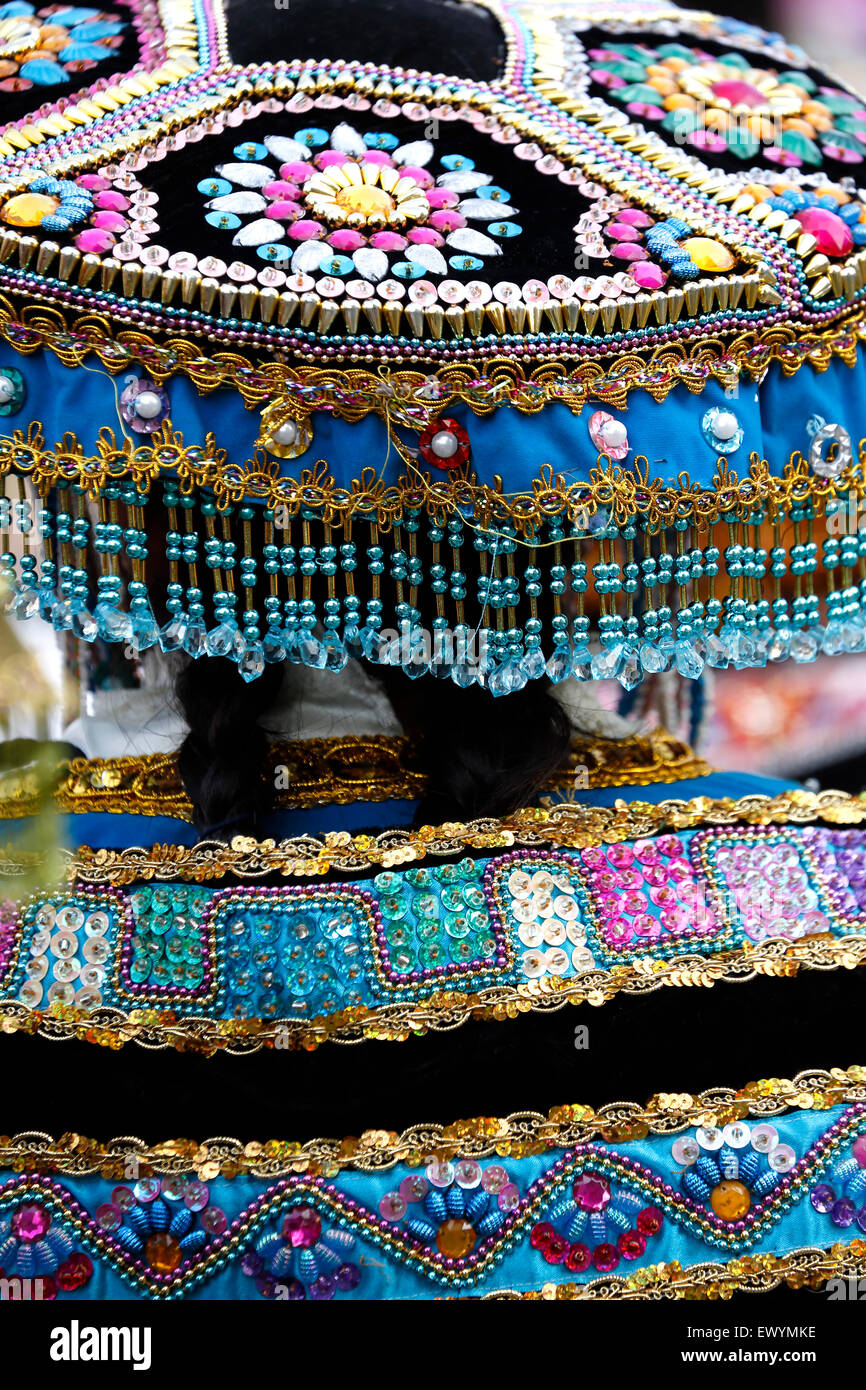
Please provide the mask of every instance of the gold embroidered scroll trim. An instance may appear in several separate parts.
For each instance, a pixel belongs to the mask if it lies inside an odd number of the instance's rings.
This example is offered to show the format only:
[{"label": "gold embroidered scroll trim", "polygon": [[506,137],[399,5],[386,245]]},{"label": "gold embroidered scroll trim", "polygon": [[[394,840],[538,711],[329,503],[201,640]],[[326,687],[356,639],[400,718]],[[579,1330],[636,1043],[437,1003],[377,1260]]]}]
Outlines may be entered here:
[{"label": "gold embroidered scroll trim", "polygon": [[[684,1268],[677,1262],[647,1266],[626,1277],[613,1275],[593,1280],[585,1284],[547,1284],[538,1290],[526,1292],[503,1290],[459,1301],[536,1300],[592,1301],[681,1299],[728,1300],[736,1293],[767,1293],[785,1283],[792,1289],[810,1288],[819,1289],[831,1279],[857,1279],[866,1273],[866,1240],[856,1239],[846,1245],[839,1243],[826,1250],[807,1246],[782,1256],[766,1253],[738,1257],[724,1264],[707,1262]],[[856,1290],[850,1297],[860,1296]]]},{"label": "gold embroidered scroll trim", "polygon": [[[490,817],[466,823],[450,822],[437,827],[397,828],[373,835],[332,832],[320,838],[309,835],[278,841],[236,837],[229,843],[205,840],[193,846],[169,845],[138,846],[115,850],[84,847],[64,855],[68,879],[118,885],[150,880],[206,882],[232,875],[253,880],[274,873],[286,878],[316,878],[332,872],[359,873],[476,851],[529,847],[579,848],[650,836],[671,829],[678,830],[719,825],[805,824],[820,820],[836,825],[857,825],[866,822],[866,801],[840,791],[795,789],[773,796],[754,794],[737,799],[700,797],[654,803],[617,800],[611,808],[567,802],[548,808],[528,808],[503,819]],[[17,858],[13,845],[5,855],[0,850],[0,875],[14,873]]]},{"label": "gold embroidered scroll trim", "polygon": [[715,1087],[698,1094],[660,1093],[651,1097],[646,1106],[631,1102],[612,1103],[598,1108],[576,1104],[553,1107],[546,1116],[538,1112],[519,1112],[505,1118],[477,1117],[448,1124],[420,1123],[398,1133],[377,1129],[344,1139],[318,1138],[304,1143],[287,1141],[247,1142],[223,1136],[202,1141],[175,1139],[152,1145],[136,1137],[122,1136],[103,1143],[71,1132],[55,1138],[36,1130],[0,1138],[0,1167],[19,1172],[48,1172],[75,1175],[98,1173],[107,1179],[122,1179],[133,1160],[139,1175],[195,1172],[202,1181],[245,1176],[274,1180],[294,1174],[333,1177],[342,1171],[385,1172],[399,1163],[414,1167],[426,1164],[432,1158],[521,1158],[596,1140],[609,1144],[636,1142],[650,1135],[669,1136],[703,1124],[720,1125],[749,1118],[765,1120],[798,1110],[819,1110],[866,1100],[866,1065],[800,1072],[792,1081],[775,1078],[753,1082],[740,1089]]},{"label": "gold embroidered scroll trim", "polygon": [[119,443],[112,429],[102,427],[93,453],[86,453],[71,431],[49,447],[38,422],[0,439],[0,476],[27,477],[42,495],[63,480],[82,486],[95,497],[106,486],[129,478],[146,494],[162,475],[175,479],[184,491],[208,489],[221,511],[247,498],[284,512],[289,524],[305,509],[318,513],[320,521],[338,525],[360,515],[386,532],[409,509],[422,509],[434,518],[464,517],[483,529],[506,524],[514,526],[520,538],[536,540],[538,529],[551,520],[564,518],[587,534],[588,520],[603,508],[619,526],[637,518],[652,532],[686,520],[702,531],[722,520],[750,521],[756,510],[766,509],[770,519],[783,521],[792,508],[811,503],[820,518],[829,499],[866,497],[866,439],[855,446],[855,459],[832,480],[812,473],[808,460],[797,450],[774,473],[769,462],[753,452],[742,476],[720,457],[710,486],[696,484],[682,471],[674,483],[651,475],[648,459],[638,455],[627,470],[600,457],[584,481],[572,481],[543,462],[525,492],[505,493],[500,476],[484,484],[466,466],[434,479],[405,457],[409,472],[387,485],[373,467],[364,468],[349,487],[339,485],[322,458],[301,471],[297,479],[281,476],[279,464],[259,448],[251,459],[231,463],[210,432],[202,445],[188,445],[167,420],[147,444],[133,447],[128,438]]},{"label": "gold embroidered scroll trim", "polygon": [[[273,810],[283,810],[403,799],[416,800],[426,792],[428,779],[418,766],[418,750],[407,736],[346,737],[275,742],[269,752],[267,781],[272,787],[275,769],[285,770],[286,787],[273,793]],[[66,813],[109,812],[174,817],[191,823],[194,812],[178,771],[176,755],[163,754],[107,759],[76,759],[62,766],[68,769],[52,798],[57,809]],[[574,737],[566,765],[545,783],[543,790],[554,793],[575,787],[581,774],[580,787],[644,786],[704,776],[712,770],[690,747],[662,730],[615,740]],[[0,776],[0,820],[35,815],[42,805],[36,771],[28,769]]]},{"label": "gold embroidered scroll trim", "polygon": [[87,1011],[54,1003],[46,1010],[32,1010],[15,998],[0,998],[0,1031],[40,1034],[54,1041],[81,1039],[116,1050],[130,1041],[151,1049],[247,1055],[265,1048],[311,1051],[325,1042],[352,1044],[369,1040],[399,1042],[424,1032],[452,1031],[473,1019],[503,1021],[528,1013],[553,1013],[570,1004],[602,1005],[619,994],[644,995],[664,987],[711,986],[718,983],[743,983],[762,975],[791,979],[801,970],[853,969],[866,965],[866,936],[833,937],[819,934],[792,942],[775,939],[707,957],[692,954],[665,960],[643,956],[608,970],[591,970],[576,978],[545,977],[519,984],[495,985],[471,994],[446,989],[423,1001],[352,1007],[315,1020],[268,1019],[219,1020],[202,1015],[178,1015],[155,1007],[124,1011],[107,1005]]}]

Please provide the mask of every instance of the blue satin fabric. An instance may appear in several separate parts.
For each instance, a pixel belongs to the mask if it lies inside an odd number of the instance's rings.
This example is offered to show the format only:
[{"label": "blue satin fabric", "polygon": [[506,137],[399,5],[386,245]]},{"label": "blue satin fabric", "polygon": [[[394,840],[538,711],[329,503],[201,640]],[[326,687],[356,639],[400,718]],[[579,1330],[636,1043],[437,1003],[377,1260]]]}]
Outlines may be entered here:
[{"label": "blue satin fabric", "polygon": [[[355,1235],[355,1245],[346,1255],[360,1272],[360,1283],[350,1292],[336,1292],[336,1299],[428,1299],[450,1294],[484,1295],[499,1290],[530,1291],[551,1283],[584,1284],[601,1277],[597,1267],[574,1273],[561,1264],[549,1264],[530,1242],[532,1227],[540,1220],[562,1225],[556,1214],[557,1203],[570,1196],[573,1177],[568,1175],[558,1190],[549,1176],[553,1165],[567,1151],[553,1150],[540,1155],[501,1158],[494,1155],[480,1161],[483,1170],[495,1163],[504,1167],[518,1191],[522,1208],[530,1183],[542,1181],[544,1196],[528,1220],[520,1223],[514,1243],[498,1265],[458,1286],[439,1268],[426,1273],[411,1269],[401,1240],[387,1253],[369,1234],[359,1235],[352,1214],[335,1217],[328,1203],[306,1190],[284,1198],[278,1210],[261,1220],[254,1217],[249,1235],[229,1250],[227,1267],[186,1290],[184,1295],[197,1300],[260,1299],[254,1278],[243,1273],[241,1263],[244,1253],[255,1250],[263,1236],[277,1231],[291,1204],[315,1206],[322,1218],[323,1233],[339,1228]],[[720,1237],[704,1238],[668,1212],[659,1233],[647,1239],[645,1252],[634,1260],[621,1259],[615,1271],[617,1277],[632,1275],[645,1266],[678,1261],[684,1270],[708,1261],[723,1265],[738,1255],[762,1253],[781,1255],[807,1247],[827,1248],[863,1237],[857,1222],[844,1229],[813,1207],[809,1193],[818,1182],[835,1184],[837,1193],[845,1189],[838,1176],[839,1165],[850,1159],[856,1125],[829,1148],[825,1164],[815,1157],[802,1169],[805,1179],[788,1205],[782,1204],[780,1219],[757,1239],[748,1235],[744,1247],[734,1253]],[[615,1145],[591,1145],[583,1172],[593,1172],[594,1160],[605,1154],[633,1159],[681,1194],[683,1165],[671,1155],[675,1134]],[[375,1218],[384,1195],[397,1189],[402,1180],[425,1170],[398,1164],[378,1174],[344,1171],[333,1180],[331,1191],[338,1201],[350,1197]],[[76,1249],[88,1251],[95,1264],[92,1280],[78,1292],[61,1294],[61,1300],[73,1302],[107,1298],[127,1300],[149,1296],[130,1287],[116,1267],[121,1261],[98,1254],[85,1226],[85,1235],[70,1232]],[[827,1111],[802,1111],[770,1120],[782,1143],[792,1146],[798,1161],[846,1110],[839,1106]],[[230,1221],[241,1215],[269,1186],[264,1180],[243,1176],[209,1182],[209,1204],[221,1208]],[[110,1198],[117,1181],[94,1176],[67,1178],[54,1179],[91,1214]],[[613,1192],[634,1191],[644,1206],[662,1203],[661,1195],[614,1176],[610,1182]],[[0,1196],[0,1223],[15,1207],[14,1192]],[[781,1189],[776,1188],[763,1198],[766,1207],[776,1210]],[[406,1219],[382,1229],[406,1234]],[[55,1212],[53,1222],[65,1229],[62,1212]],[[7,1183],[17,1175],[0,1172],[0,1181]],[[866,1128],[866,1117],[859,1117],[860,1133]],[[171,1215],[181,1207],[169,1202]],[[420,1209],[411,1204],[407,1216]]]},{"label": "blue satin fabric", "polygon": [[[65,847],[122,848],[169,843],[192,846],[199,838],[192,824],[173,817],[97,812],[58,814],[59,836]],[[263,819],[260,836],[281,839],[306,834],[320,835],[332,831],[357,832],[411,826],[417,803],[405,799],[382,802],[360,802],[348,805],[276,812]],[[611,806],[617,800],[650,802],[706,796],[713,798],[735,798],[756,794],[775,795],[797,787],[795,782],[743,773],[722,772],[695,779],[647,786],[607,788],[577,792],[577,800],[584,805]],[[0,832],[0,840],[14,841],[33,822],[27,818],[6,822]]]},{"label": "blue satin fabric", "polygon": [[[789,378],[773,363],[760,387],[744,378],[735,397],[728,397],[719,383],[709,380],[698,395],[678,384],[661,404],[641,389],[631,392],[626,410],[610,411],[627,425],[630,449],[625,468],[640,454],[648,458],[650,475],[673,483],[683,471],[700,486],[711,485],[719,451],[704,441],[701,419],[712,406],[734,411],[744,432],[744,442],[728,461],[742,477],[752,452],[769,461],[773,474],[780,475],[794,450],[808,454],[807,420],[813,413],[846,426],[855,449],[866,430],[866,360],[861,356],[852,368],[836,357],[824,373],[805,365]],[[480,419],[466,405],[447,406],[447,413],[462,422],[471,437],[471,466],[485,484],[500,474],[506,492],[528,492],[543,463],[572,481],[586,480],[599,455],[586,427],[595,405],[575,416],[564,404],[554,403],[533,416],[505,406]],[[14,366],[23,372],[28,390],[23,409],[2,421],[4,434],[39,421],[49,445],[73,428],[86,452],[93,451],[100,428],[107,425],[122,437],[116,402],[127,372],[113,378],[94,360],[87,368],[66,368],[48,351],[22,359],[7,347],[0,350],[0,368]],[[301,469],[324,458],[338,486],[348,486],[364,467],[371,467],[390,485],[405,471],[397,452],[389,448],[387,424],[374,415],[352,425],[320,411],[313,416],[314,442],[300,459],[278,461],[282,476],[297,477]],[[178,375],[169,385],[171,423],[188,444],[202,444],[211,430],[232,463],[252,458],[260,422],[259,411],[246,409],[235,390],[221,389],[201,396],[190,382]],[[147,445],[148,435],[134,435],[135,444]],[[412,432],[403,432],[408,443],[415,441]]]}]

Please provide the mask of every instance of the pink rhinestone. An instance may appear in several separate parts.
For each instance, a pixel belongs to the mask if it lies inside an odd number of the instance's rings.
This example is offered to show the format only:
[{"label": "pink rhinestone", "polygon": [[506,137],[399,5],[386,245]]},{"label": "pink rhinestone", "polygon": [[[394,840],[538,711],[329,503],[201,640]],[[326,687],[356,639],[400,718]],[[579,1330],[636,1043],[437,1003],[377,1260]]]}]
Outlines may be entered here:
[{"label": "pink rhinestone", "polygon": [[574,1200],[581,1210],[592,1212],[602,1212],[607,1205],[611,1198],[610,1188],[607,1180],[596,1174],[582,1174],[575,1182],[572,1190]]},{"label": "pink rhinestone", "polygon": [[308,1206],[294,1208],[284,1219],[282,1225],[282,1233],[287,1242],[296,1248],[308,1248],[316,1243],[321,1233],[321,1219],[315,1209]]},{"label": "pink rhinestone", "polygon": [[322,224],[310,219],[299,219],[288,230],[288,234],[293,240],[300,241],[317,240],[322,238],[325,230]]}]

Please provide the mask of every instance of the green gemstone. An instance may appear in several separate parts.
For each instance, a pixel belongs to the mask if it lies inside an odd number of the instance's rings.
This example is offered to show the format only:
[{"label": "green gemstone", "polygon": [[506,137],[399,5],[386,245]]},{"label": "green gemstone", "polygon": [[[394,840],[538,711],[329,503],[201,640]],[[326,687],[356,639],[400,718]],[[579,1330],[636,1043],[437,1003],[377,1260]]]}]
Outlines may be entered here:
[{"label": "green gemstone", "polygon": [[735,123],[725,134],[726,144],[731,153],[742,159],[753,159],[759,152],[761,147],[760,142],[745,126]]},{"label": "green gemstone", "polygon": [[440,942],[431,942],[423,947],[420,952],[420,962],[427,968],[433,968],[447,963],[448,958],[444,945]]},{"label": "green gemstone", "polygon": [[807,163],[819,166],[822,162],[822,154],[817,144],[801,132],[793,130],[785,130],[777,137],[775,144],[779,147],[794,154]]},{"label": "green gemstone", "polygon": [[413,939],[413,937],[410,927],[404,923],[400,923],[394,925],[390,930],[386,928],[386,933],[388,941],[391,947],[401,948],[411,943]]},{"label": "green gemstone", "polygon": [[614,89],[617,99],[623,102],[637,102],[643,104],[664,107],[665,97],[654,88],[644,83],[633,83]]},{"label": "green gemstone", "polygon": [[409,905],[406,899],[401,897],[383,897],[379,904],[381,913],[387,920],[398,921],[404,918],[408,913]]},{"label": "green gemstone", "polygon": [[445,918],[445,930],[449,937],[455,940],[459,940],[471,934],[472,928],[468,915],[457,913],[448,913]]}]

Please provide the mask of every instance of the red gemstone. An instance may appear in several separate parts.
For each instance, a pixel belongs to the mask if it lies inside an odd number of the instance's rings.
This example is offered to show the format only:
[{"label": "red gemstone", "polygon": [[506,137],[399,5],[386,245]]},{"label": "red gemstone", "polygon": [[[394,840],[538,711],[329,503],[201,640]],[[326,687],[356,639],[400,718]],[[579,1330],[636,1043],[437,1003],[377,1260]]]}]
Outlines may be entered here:
[{"label": "red gemstone", "polygon": [[603,1210],[610,1200],[610,1189],[607,1180],[597,1174],[584,1174],[575,1181],[572,1189],[575,1202],[584,1211],[599,1212]]},{"label": "red gemstone", "polygon": [[530,1243],[533,1248],[544,1251],[547,1247],[551,1240],[556,1238],[557,1234],[553,1226],[547,1222],[538,1223],[533,1227],[530,1238]]},{"label": "red gemstone", "polygon": [[835,213],[827,209],[816,207],[810,207],[798,211],[794,215],[806,232],[815,237],[818,251],[823,254],[838,257],[846,255],[852,251],[854,243],[851,229],[845,221]]},{"label": "red gemstone", "polygon": [[564,1263],[566,1268],[571,1272],[584,1272],[589,1266],[592,1258],[590,1250],[585,1244],[575,1243],[570,1249]]},{"label": "red gemstone", "polygon": [[767,97],[754,85],[739,79],[724,79],[712,84],[713,94],[720,99],[729,101],[733,105],[759,106],[767,104]]},{"label": "red gemstone", "polygon": [[614,1270],[620,1262],[620,1254],[615,1245],[604,1243],[597,1246],[593,1253],[593,1262],[598,1270],[604,1273]]},{"label": "red gemstone", "polygon": [[82,1288],[90,1279],[93,1272],[93,1265],[88,1256],[82,1252],[74,1252],[66,1261],[59,1266],[56,1272],[57,1283],[60,1289],[67,1292]]},{"label": "red gemstone", "polygon": [[563,1237],[555,1233],[542,1250],[543,1257],[549,1264],[563,1264],[569,1252],[569,1242]]},{"label": "red gemstone", "polygon": [[646,1237],[637,1231],[626,1231],[619,1236],[617,1243],[620,1254],[627,1260],[632,1260],[640,1257],[646,1250]]},{"label": "red gemstone", "polygon": [[656,1235],[663,1225],[663,1213],[658,1207],[650,1206],[639,1213],[636,1223],[639,1232],[645,1235]]}]

